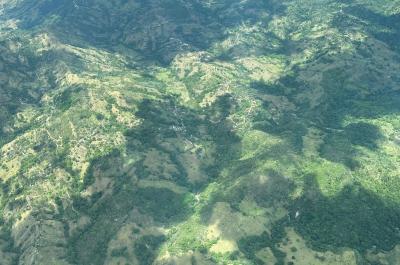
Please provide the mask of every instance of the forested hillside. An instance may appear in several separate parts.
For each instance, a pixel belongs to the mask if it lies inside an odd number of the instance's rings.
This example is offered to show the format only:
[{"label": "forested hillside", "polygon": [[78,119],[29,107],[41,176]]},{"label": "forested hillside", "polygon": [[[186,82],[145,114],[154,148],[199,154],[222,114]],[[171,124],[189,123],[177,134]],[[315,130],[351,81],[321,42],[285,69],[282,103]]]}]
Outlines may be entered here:
[{"label": "forested hillside", "polygon": [[398,265],[400,260],[400,0],[392,0],[110,0],[0,0],[0,265],[264,265]]}]

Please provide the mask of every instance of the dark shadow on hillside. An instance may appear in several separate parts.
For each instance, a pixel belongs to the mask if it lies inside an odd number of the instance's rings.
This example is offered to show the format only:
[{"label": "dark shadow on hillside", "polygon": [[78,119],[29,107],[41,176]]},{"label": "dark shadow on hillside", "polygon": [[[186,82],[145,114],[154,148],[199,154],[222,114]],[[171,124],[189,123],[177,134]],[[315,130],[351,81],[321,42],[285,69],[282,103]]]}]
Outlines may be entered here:
[{"label": "dark shadow on hillside", "polygon": [[[284,205],[289,211],[289,216],[284,217],[273,224],[270,232],[265,232],[258,236],[248,236],[239,240],[238,245],[241,252],[249,259],[260,265],[265,263],[255,254],[268,246],[277,260],[277,264],[285,264],[284,260],[290,253],[283,252],[279,247],[287,241],[285,229],[291,227],[305,239],[309,247],[317,251],[331,251],[336,254],[346,248],[357,250],[363,259],[367,251],[379,252],[391,250],[400,243],[400,208],[396,205],[390,205],[385,202],[377,195],[367,190],[357,183],[346,186],[339,193],[332,197],[327,197],[322,194],[314,176],[308,174],[305,178],[305,194],[293,201],[287,197]],[[272,200],[270,195],[267,191],[264,195],[259,194],[255,195],[267,201]],[[286,186],[284,194],[293,191],[293,186]],[[280,205],[276,200],[273,205]],[[275,192],[283,191],[278,188]]]},{"label": "dark shadow on hillside", "polygon": [[[231,170],[231,178],[234,180],[238,180],[235,185],[229,186],[230,183],[227,179],[226,188],[218,193],[213,195],[211,199],[203,209],[201,213],[202,221],[207,225],[212,214],[216,202],[228,202],[233,209],[240,212],[240,203],[247,197],[252,199],[261,207],[270,208],[285,207],[289,207],[289,197],[295,186],[291,180],[275,170],[269,169],[262,173],[266,179],[264,183],[260,183],[259,178],[245,179],[240,179],[240,177],[250,174],[255,169],[254,160],[249,160],[245,161],[235,161],[235,164]],[[261,160],[264,158],[259,158],[257,159]]]},{"label": "dark shadow on hillside", "polygon": [[[400,14],[389,15],[385,15],[377,13],[361,5],[354,5],[345,9],[344,12],[352,15],[364,21],[367,21],[368,25],[366,27],[370,33],[377,39],[385,43],[392,49],[400,53],[399,38],[400,40]],[[341,21],[338,17],[337,26],[341,26]]]},{"label": "dark shadow on hillside", "polygon": [[[167,64],[178,54],[190,51],[207,50],[216,42],[226,37],[226,31],[234,28],[245,23],[250,25],[261,22],[267,25],[273,15],[283,14],[286,6],[279,1],[269,0],[252,0],[243,2],[231,1],[220,2],[209,5],[203,1],[198,0],[186,1],[173,0],[165,1],[154,0],[130,1],[118,1],[112,4],[92,0],[88,1],[81,0],[71,1],[58,0],[51,3],[45,2],[35,3],[31,1],[23,1],[16,7],[6,12],[11,17],[19,18],[22,22],[21,26],[26,29],[38,27],[51,17],[57,17],[55,24],[51,26],[51,32],[64,42],[72,45],[94,47],[115,52],[121,52],[138,58],[142,58],[146,61]],[[262,15],[265,11],[271,15],[267,18]],[[30,15],[36,10],[38,15]]]},{"label": "dark shadow on hillside", "polygon": [[[260,130],[270,134],[275,135],[285,140],[291,147],[291,151],[299,153],[303,150],[303,137],[307,132],[308,122],[303,119],[302,110],[309,107],[302,102],[298,102],[297,98],[296,98],[299,93],[309,89],[306,83],[297,79],[298,69],[295,69],[294,73],[283,76],[273,83],[268,83],[261,80],[250,84],[250,88],[254,90],[258,93],[258,98],[263,104],[256,114],[253,119],[253,125],[254,129]],[[281,107],[276,100],[265,98],[271,96],[280,98],[284,101],[294,105],[296,109],[286,109],[286,107]]]},{"label": "dark shadow on hillside", "polygon": [[[355,249],[365,253],[366,250],[389,251],[396,245],[400,243],[400,211],[398,205],[389,205],[383,201],[379,196],[367,190],[357,183],[344,187],[338,194],[332,197],[325,197],[319,189],[314,176],[306,176],[305,181],[306,192],[303,197],[294,202],[292,208],[293,210],[292,223],[297,231],[303,236],[314,249],[321,250],[330,250],[334,251],[344,247]],[[293,215],[297,210],[299,214],[297,218]]]},{"label": "dark shadow on hillside", "polygon": [[[303,148],[303,138],[310,127],[317,128],[322,133],[324,142],[319,149],[321,156],[331,161],[342,163],[352,169],[356,169],[358,165],[356,159],[358,155],[358,147],[362,147],[377,151],[380,142],[384,137],[377,126],[364,121],[355,121],[349,124],[343,124],[345,119],[351,117],[355,119],[372,119],[394,114],[400,113],[400,96],[392,80],[388,82],[379,80],[380,74],[367,68],[361,70],[362,75],[370,78],[359,78],[355,79],[351,69],[351,62],[346,66],[334,67],[335,61],[348,61],[354,54],[343,54],[339,56],[337,54],[334,61],[327,55],[315,58],[313,62],[321,64],[322,81],[320,82],[322,95],[317,95],[318,104],[312,103],[312,96],[304,97],[308,91],[313,89],[312,85],[300,80],[299,76],[308,71],[308,68],[295,68],[292,74],[284,76],[272,84],[260,81],[251,83],[251,87],[257,94],[259,99],[263,102],[262,107],[257,112],[253,119],[254,128],[280,137],[291,145],[291,151],[301,153]],[[289,102],[294,108],[287,108],[275,103],[278,96],[284,102]],[[358,60],[357,64],[363,63],[364,59],[359,56]]]},{"label": "dark shadow on hillside", "polygon": [[[83,189],[95,183],[96,179],[106,176],[113,179],[112,194],[107,194],[100,192],[93,194],[89,200],[79,197],[74,199],[74,208],[82,214],[86,214],[92,218],[92,224],[71,239],[71,246],[70,255],[72,263],[93,265],[102,264],[106,258],[108,244],[123,225],[134,223],[140,227],[150,227],[154,225],[168,227],[185,220],[193,211],[193,199],[188,192],[179,193],[167,188],[152,186],[141,187],[138,183],[143,180],[152,181],[167,181],[190,191],[199,192],[215,177],[235,153],[235,146],[239,144],[239,138],[233,134],[227,118],[234,107],[233,99],[229,96],[222,96],[206,110],[198,112],[180,105],[176,97],[168,97],[161,100],[143,100],[136,115],[143,120],[141,125],[125,133],[127,142],[125,155],[117,150],[106,156],[93,161],[85,177]],[[162,235],[154,237],[139,237],[135,242],[133,248],[141,264],[152,264],[157,254],[157,249],[166,238]],[[193,163],[197,163],[202,173],[202,179],[194,181],[190,179],[190,167],[185,161],[185,157],[189,154],[195,156]],[[124,164],[129,157],[141,157],[139,161],[128,167]],[[191,149],[195,144],[204,145],[203,149]],[[119,252],[115,251],[115,256],[126,255],[126,251]],[[139,215],[147,216],[145,220],[138,218]]]},{"label": "dark shadow on hillside", "polygon": [[[38,67],[39,63],[35,57],[25,53],[25,51],[16,53],[9,48],[9,44],[13,42],[9,40],[0,40],[0,64],[1,68],[0,73],[0,146],[9,141],[13,136],[23,132],[25,128],[21,128],[20,131],[13,131],[11,122],[15,119],[15,114],[32,105],[39,105],[39,95],[43,94],[45,89],[44,87],[36,88],[31,86],[35,81],[35,73],[31,70]],[[29,89],[35,90],[35,93],[30,93]],[[21,40],[16,39],[17,43]]]},{"label": "dark shadow on hillside", "polygon": [[356,122],[346,125],[342,125],[342,122],[345,117],[351,116],[357,118],[369,118],[371,119],[393,114],[400,113],[400,97],[396,91],[382,91],[381,94],[377,93],[364,97],[355,95],[351,96],[334,97],[327,101],[320,112],[322,114],[315,122],[324,134],[324,143],[320,147],[320,155],[329,160],[342,163],[351,169],[355,169],[359,166],[355,158],[358,156],[357,147],[363,147],[372,150],[377,150],[379,146],[379,142],[385,139],[380,130],[376,125],[364,122]]},{"label": "dark shadow on hillside", "polygon": [[[270,169],[263,173],[267,178],[263,184],[257,179],[250,181],[248,181],[241,186],[228,191],[226,197],[220,199],[229,201],[234,209],[240,212],[239,203],[246,197],[251,198],[256,202],[258,206],[270,209],[275,213],[280,207],[285,208],[289,208],[291,202],[290,195],[296,187],[293,181],[276,171]],[[258,265],[266,264],[255,254],[268,246],[272,252],[277,261],[277,264],[283,264],[283,261],[286,254],[280,250],[278,245],[281,243],[285,236],[285,227],[289,225],[289,220],[286,216],[278,220],[274,220],[275,217],[269,212],[266,214],[273,224],[268,230],[257,236],[249,236],[241,238],[238,242],[238,247],[245,257]],[[232,257],[233,261],[236,258]]]},{"label": "dark shadow on hillside", "polygon": [[348,125],[341,131],[331,131],[326,134],[324,138],[324,143],[319,149],[321,157],[337,163],[342,163],[352,170],[358,168],[359,164],[356,159],[359,154],[356,147],[359,146],[365,147],[371,150],[378,150],[378,143],[383,137],[378,127],[367,123],[360,122],[358,123],[353,123]]},{"label": "dark shadow on hillside", "polygon": [[[162,101],[144,100],[141,105],[136,115],[143,120],[140,128],[138,128],[126,133],[129,139],[128,148],[132,150],[136,150],[140,149],[144,151],[152,149],[157,150],[167,155],[169,161],[177,167],[177,172],[171,175],[173,181],[179,184],[194,190],[198,189],[218,175],[219,171],[236,155],[235,147],[239,142],[239,138],[233,133],[231,125],[227,118],[234,107],[234,102],[231,96],[227,95],[218,98],[214,104],[200,112],[183,107],[178,103],[178,99],[170,97]],[[186,144],[193,147],[197,143],[214,146],[215,150],[197,149],[195,153],[199,160],[209,161],[201,164],[201,168],[207,177],[204,181],[200,181],[196,183],[190,183],[181,158],[179,157],[186,152],[182,145]],[[153,174],[148,167],[142,164],[139,178],[146,178]],[[213,157],[212,162],[209,160],[211,154]]]},{"label": "dark shadow on hillside", "polygon": [[[16,135],[20,135],[34,124],[29,124],[23,127],[13,128],[13,121],[16,120],[16,114],[32,107],[39,109],[43,106],[42,96],[57,87],[57,74],[64,69],[58,63],[62,61],[67,61],[72,62],[75,67],[82,69],[84,65],[76,57],[63,51],[53,50],[43,51],[39,53],[32,46],[31,40],[25,39],[16,34],[0,39],[0,140],[0,146],[12,140]],[[56,107],[63,111],[69,108],[80,96],[78,92],[83,89],[79,87],[72,87],[61,92],[55,97],[56,101],[55,103]]]},{"label": "dark shadow on hillside", "polygon": [[[281,243],[285,236],[285,229],[289,224],[289,220],[286,216],[276,221],[274,215],[278,209],[289,208],[291,202],[290,195],[296,187],[293,181],[286,177],[281,173],[271,169],[266,170],[257,174],[263,175],[265,179],[261,182],[259,178],[239,178],[252,173],[255,168],[253,160],[240,161],[236,160],[230,171],[232,175],[230,176],[235,183],[233,185],[227,179],[225,182],[226,188],[221,189],[218,193],[214,193],[213,196],[202,209],[201,214],[202,222],[206,225],[210,225],[210,220],[212,216],[215,205],[219,202],[227,202],[235,213],[244,215],[250,218],[243,211],[240,205],[244,199],[254,200],[258,206],[267,209],[272,209],[271,212],[264,213],[273,225],[260,235],[256,236],[246,236],[237,241],[240,252],[242,252],[246,258],[255,264],[260,265],[266,264],[255,254],[264,248],[269,247],[277,260],[277,264],[283,264],[285,253],[280,250],[278,244]],[[227,234],[222,232],[221,237],[230,241],[229,230],[223,226],[230,224],[220,223],[220,231],[227,231]],[[237,260],[239,254],[237,250],[228,257],[232,261]],[[237,231],[238,234],[244,231]]]},{"label": "dark shadow on hillside", "polygon": [[[304,65],[292,67],[293,72],[281,78],[273,84],[262,81],[253,82],[250,87],[259,93],[264,108],[259,111],[254,119],[254,128],[283,137],[294,146],[298,152],[302,150],[302,138],[306,133],[308,127],[316,127],[326,134],[325,138],[326,142],[342,142],[344,150],[339,150],[339,153],[347,153],[349,157],[356,155],[356,150],[352,146],[362,146],[371,149],[377,149],[379,141],[383,137],[376,126],[362,122],[350,124],[345,127],[342,123],[345,117],[352,116],[356,118],[373,118],[400,112],[400,97],[395,83],[400,80],[395,76],[382,77],[382,74],[369,65],[381,64],[379,54],[374,52],[372,47],[354,41],[355,52],[340,52],[340,47],[331,46],[328,51],[323,49]],[[398,45],[400,22],[400,15],[385,16],[372,11],[361,5],[357,5],[351,0],[346,2],[349,6],[342,12],[338,12],[331,25],[341,32],[347,32],[350,26],[358,25],[363,26],[371,36],[380,39],[376,32],[380,28],[390,29],[389,33],[381,33],[390,35],[394,46]],[[307,72],[309,68],[313,68],[315,64],[320,64],[323,78],[320,83],[323,89],[323,95],[319,104],[311,107],[311,100],[305,99],[302,94],[308,90],[312,90],[313,86],[299,79],[303,71]],[[296,106],[295,110],[287,110],[275,104],[273,100],[265,100],[264,95],[270,95],[287,99]],[[365,68],[361,70],[362,77],[353,80],[352,64],[357,61]],[[348,158],[333,158],[331,154],[323,154],[323,156],[331,160],[344,162]],[[295,48],[297,43],[287,41],[286,46]],[[355,161],[347,161],[348,165],[356,165]],[[328,52],[337,51],[337,55],[331,56]],[[391,78],[391,82],[381,82],[387,78]],[[391,67],[388,63],[379,67]],[[391,58],[396,63],[400,58]],[[328,149],[337,147],[332,144]],[[338,67],[342,62],[346,63],[342,66]]]}]

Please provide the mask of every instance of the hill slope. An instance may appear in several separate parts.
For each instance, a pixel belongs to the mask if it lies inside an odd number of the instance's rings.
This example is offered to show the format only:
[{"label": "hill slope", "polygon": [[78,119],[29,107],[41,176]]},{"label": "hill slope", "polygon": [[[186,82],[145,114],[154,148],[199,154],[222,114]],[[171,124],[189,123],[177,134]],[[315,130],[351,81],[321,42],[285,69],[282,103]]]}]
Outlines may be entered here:
[{"label": "hill slope", "polygon": [[143,0],[0,1],[0,211],[1,215],[0,264],[82,265],[113,264],[249,264],[400,264],[400,259],[400,51],[400,1],[349,0],[223,1]]}]

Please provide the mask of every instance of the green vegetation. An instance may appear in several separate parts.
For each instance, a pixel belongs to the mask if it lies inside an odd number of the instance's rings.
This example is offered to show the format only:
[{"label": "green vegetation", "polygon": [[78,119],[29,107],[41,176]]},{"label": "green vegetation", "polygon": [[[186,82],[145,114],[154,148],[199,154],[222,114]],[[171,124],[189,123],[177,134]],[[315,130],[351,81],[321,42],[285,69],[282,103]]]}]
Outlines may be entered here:
[{"label": "green vegetation", "polygon": [[356,249],[362,252],[372,249],[390,251],[397,243],[400,236],[397,220],[399,220],[400,212],[396,206],[386,205],[374,194],[366,190],[361,186],[357,184],[344,187],[340,193],[331,198],[326,198],[314,190],[317,186],[312,183],[307,183],[310,190],[304,196],[295,203],[295,207],[300,211],[300,215],[295,221],[295,228],[317,249],[323,250],[347,247]]},{"label": "green vegetation", "polygon": [[149,235],[151,236],[144,236],[138,240],[135,244],[135,248],[134,246],[136,256],[140,259],[139,260],[140,264],[152,264],[157,256],[157,250],[162,243],[165,239],[164,236],[153,236]]},{"label": "green vegetation", "polygon": [[325,264],[400,264],[400,95],[399,91],[400,79],[400,0],[308,0],[188,1],[176,0],[50,1],[0,1],[0,265],[11,265],[134,265],[194,264],[198,265]]}]

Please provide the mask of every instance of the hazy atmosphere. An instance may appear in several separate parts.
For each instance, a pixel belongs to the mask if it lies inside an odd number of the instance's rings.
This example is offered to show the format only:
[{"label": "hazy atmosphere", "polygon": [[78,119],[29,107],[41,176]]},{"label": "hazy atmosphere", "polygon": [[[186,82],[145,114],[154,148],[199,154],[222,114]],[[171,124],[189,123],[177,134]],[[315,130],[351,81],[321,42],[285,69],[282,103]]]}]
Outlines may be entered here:
[{"label": "hazy atmosphere", "polygon": [[400,0],[0,0],[0,265],[400,265]]}]

